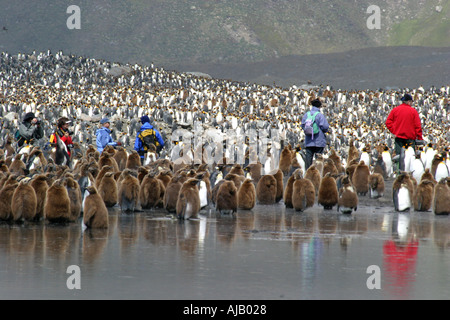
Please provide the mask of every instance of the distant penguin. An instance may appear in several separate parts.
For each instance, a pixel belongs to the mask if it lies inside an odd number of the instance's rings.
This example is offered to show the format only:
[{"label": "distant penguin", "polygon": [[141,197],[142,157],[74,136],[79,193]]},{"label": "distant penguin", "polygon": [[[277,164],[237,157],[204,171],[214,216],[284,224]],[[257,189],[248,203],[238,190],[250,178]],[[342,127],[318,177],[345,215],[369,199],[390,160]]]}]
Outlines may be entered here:
[{"label": "distant penguin", "polygon": [[256,194],[257,202],[260,204],[266,205],[275,204],[276,200],[277,190],[277,182],[276,178],[272,175],[268,174],[270,175],[263,175],[260,179],[256,187]]},{"label": "distant penguin", "polygon": [[154,171],[150,171],[143,179],[140,185],[139,198],[140,204],[142,209],[151,209],[156,207],[162,202],[163,198],[163,189],[164,187],[163,182],[156,178],[156,174]]},{"label": "distant penguin", "polygon": [[405,172],[400,172],[394,181],[393,186],[393,197],[394,207],[395,211],[399,211],[401,212],[409,210],[413,207],[413,202],[414,188],[413,183],[410,178],[409,174]]},{"label": "distant penguin", "polygon": [[44,216],[46,220],[52,223],[64,223],[70,221],[70,200],[69,195],[62,179],[61,178],[54,181],[47,191],[46,200],[44,206]]},{"label": "distant penguin", "polygon": [[434,192],[433,211],[436,215],[446,215],[450,214],[450,187],[449,187],[447,182],[448,178],[442,178],[435,186]]},{"label": "distant penguin", "polygon": [[94,185],[87,187],[87,191],[89,194],[85,200],[83,211],[83,224],[88,228],[94,228],[92,229],[100,228],[104,229],[109,227],[108,210],[102,198],[98,193]]},{"label": "distant penguin", "polygon": [[434,182],[435,185],[437,182],[434,178],[434,177],[430,171],[430,169],[428,168],[426,168],[420,179],[419,181],[418,179],[419,184],[422,180],[429,180]]},{"label": "distant penguin", "polygon": [[332,149],[330,153],[329,158],[330,159],[333,161],[336,168],[338,172],[339,173],[345,173],[345,169],[342,163],[342,161],[339,155],[337,154],[335,149]]},{"label": "distant penguin", "polygon": [[[293,208],[292,202],[292,198],[293,186],[295,180],[295,176],[294,176],[296,171],[294,171],[294,173],[289,177],[284,190],[283,197],[283,201],[284,203],[286,208]],[[300,170],[302,169],[298,169],[296,170]]]},{"label": "distant penguin", "polygon": [[388,178],[388,174],[387,172],[385,163],[383,159],[382,154],[378,154],[377,159],[376,159],[374,164],[373,173],[377,173],[382,175],[383,179],[387,179]]},{"label": "distant penguin", "polygon": [[325,176],[328,172],[333,176],[338,174],[338,171],[335,164],[333,160],[329,159],[324,159],[324,165],[322,173],[322,176]]},{"label": "distant penguin", "polygon": [[368,166],[369,165],[366,165],[364,161],[360,161],[358,165],[356,167],[354,172],[352,176],[352,183],[354,186],[358,195],[360,195],[365,196],[369,190],[368,181],[369,183],[370,170]]},{"label": "distant penguin", "polygon": [[127,160],[128,158],[128,154],[125,148],[124,148],[120,146],[116,148],[118,149],[117,150],[113,157],[117,164],[118,165],[119,171],[123,171],[126,167]]},{"label": "distant penguin", "polygon": [[118,190],[116,181],[114,177],[115,172],[108,172],[104,174],[103,178],[102,178],[98,188],[98,193],[103,200],[104,204],[108,208],[115,206],[118,202]]},{"label": "distant penguin", "polygon": [[372,160],[370,154],[369,155],[370,150],[369,147],[365,147],[361,153],[360,156],[360,161],[364,161],[365,164],[369,166],[372,164]]},{"label": "distant penguin", "polygon": [[338,201],[338,193],[336,181],[331,175],[332,174],[328,173],[322,179],[320,184],[318,198],[318,204],[323,206],[325,210],[331,210],[333,206],[337,205]]},{"label": "distant penguin", "polygon": [[58,165],[65,165],[70,166],[70,158],[66,144],[62,141],[58,134],[55,134],[57,140],[56,142],[56,146],[54,156],[55,164]]},{"label": "distant penguin", "polygon": [[384,150],[382,152],[382,158],[386,168],[386,175],[387,175],[385,179],[388,177],[391,177],[393,174],[393,170],[392,157],[388,147],[386,146],[384,146]]},{"label": "distant penguin", "polygon": [[136,150],[133,150],[128,156],[126,164],[126,168],[128,169],[137,170],[141,165],[141,161],[140,156],[137,152]]},{"label": "distant penguin", "polygon": [[215,208],[221,215],[222,213],[229,214],[233,214],[237,211],[238,197],[237,189],[235,185],[232,181],[225,181],[221,185],[216,196]]},{"label": "distant penguin", "polygon": [[445,161],[445,159],[442,160],[444,161],[439,162],[436,167],[435,175],[435,179],[436,181],[440,181],[441,179],[449,177],[450,175],[449,169]]},{"label": "distant penguin", "polygon": [[414,195],[414,207],[415,211],[427,211],[431,209],[433,205],[433,201],[435,184],[433,181],[429,180],[422,180],[418,185]]},{"label": "distant penguin", "polygon": [[200,210],[200,201],[198,187],[200,180],[193,178],[191,178],[184,182],[179,192],[177,202],[176,209],[176,213],[178,218],[183,220],[192,219],[198,219]]},{"label": "distant penguin", "polygon": [[321,181],[321,175],[319,171],[314,164],[307,169],[305,174],[304,177],[305,179],[309,179],[313,184],[315,188],[315,192],[317,196],[318,194],[318,193]]},{"label": "distant penguin", "polygon": [[64,178],[64,183],[66,187],[70,200],[70,221],[75,221],[80,217],[82,209],[82,202],[81,191],[77,181],[73,178],[73,177],[69,176]]},{"label": "distant penguin", "polygon": [[308,208],[313,207],[315,202],[316,196],[315,188],[311,180],[303,178],[303,174],[300,169],[293,174],[294,180],[292,188],[292,194],[291,198],[292,206],[296,211],[303,211]]},{"label": "distant penguin", "polygon": [[133,175],[133,171],[127,168],[121,173],[120,181],[118,184],[118,204],[122,211],[127,212],[135,212],[138,208],[139,197],[139,193],[140,187],[138,178]]},{"label": "distant penguin", "polygon": [[234,174],[238,175],[245,176],[245,173],[240,164],[234,164],[228,173],[229,174]]},{"label": "distant penguin", "polygon": [[29,221],[33,221],[35,219],[37,202],[36,195],[34,188],[30,184],[31,178],[23,178],[19,183],[14,192],[12,198],[11,207],[12,217],[15,222]]},{"label": "distant penguin", "polygon": [[255,162],[257,163],[251,163],[247,165],[244,169],[244,172],[246,172],[251,175],[250,176],[250,177],[255,185],[256,186],[260,179],[262,175],[262,164],[259,162]]},{"label": "distant penguin", "polygon": [[344,214],[349,214],[357,210],[358,202],[358,196],[356,190],[351,182],[350,178],[346,175],[342,177],[341,182],[342,186],[339,190],[339,196],[337,210]]},{"label": "distant penguin", "polygon": [[246,178],[242,184],[238,191],[238,209],[246,210],[250,210],[255,206],[256,202],[256,189],[252,179]]},{"label": "distant penguin", "polygon": [[359,160],[360,156],[359,152],[355,145],[354,146],[354,141],[352,138],[349,143],[348,153],[347,159],[347,163],[349,163],[356,159]]},{"label": "distant penguin", "polygon": [[44,207],[47,191],[49,187],[49,186],[47,182],[47,178],[45,174],[36,174],[38,175],[34,175],[30,184],[34,189],[35,191],[37,201],[36,210],[36,220],[40,220],[40,219],[44,218]]},{"label": "distant penguin", "polygon": [[382,174],[378,173],[372,173],[369,177],[368,179],[369,193],[370,198],[375,199],[379,198],[384,196],[385,186],[385,182]]}]

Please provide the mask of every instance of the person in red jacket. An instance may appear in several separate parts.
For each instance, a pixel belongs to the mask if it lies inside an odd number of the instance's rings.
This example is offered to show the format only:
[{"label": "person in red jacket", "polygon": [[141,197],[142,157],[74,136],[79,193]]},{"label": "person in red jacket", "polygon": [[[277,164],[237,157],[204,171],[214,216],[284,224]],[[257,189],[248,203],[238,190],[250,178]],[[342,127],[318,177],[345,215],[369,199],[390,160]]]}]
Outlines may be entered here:
[{"label": "person in red jacket", "polygon": [[58,120],[58,121],[56,130],[54,131],[50,137],[50,141],[49,141],[52,146],[56,146],[57,140],[56,135],[58,135],[63,142],[64,142],[67,147],[67,151],[69,156],[69,158],[71,154],[69,150],[73,148],[73,142],[68,129],[71,122],[70,122],[68,118],[64,117],[63,117]]},{"label": "person in red jacket", "polygon": [[[417,110],[412,107],[413,99],[410,94],[405,94],[401,99],[403,103],[391,110],[385,123],[390,132],[395,135],[395,151],[398,156],[402,153],[402,148],[406,148],[412,145],[415,149],[416,140],[423,140],[421,122]],[[404,170],[404,163],[400,162],[400,170]]]}]

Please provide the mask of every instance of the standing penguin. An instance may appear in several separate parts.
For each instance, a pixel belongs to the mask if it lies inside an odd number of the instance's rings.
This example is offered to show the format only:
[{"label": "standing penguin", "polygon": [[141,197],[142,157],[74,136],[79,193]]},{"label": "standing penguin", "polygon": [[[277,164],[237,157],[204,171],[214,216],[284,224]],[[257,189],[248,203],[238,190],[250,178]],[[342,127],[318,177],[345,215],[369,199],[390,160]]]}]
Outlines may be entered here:
[{"label": "standing penguin", "polygon": [[378,173],[371,173],[373,174],[369,175],[368,181],[369,189],[369,194],[370,198],[375,199],[382,197],[383,197],[385,188],[385,182],[382,174]]},{"label": "standing penguin", "polygon": [[433,204],[433,201],[435,185],[434,181],[428,180],[422,180],[418,185],[418,186],[415,192],[414,199],[414,207],[415,211],[427,211],[431,209]]},{"label": "standing penguin", "polygon": [[252,179],[246,178],[241,186],[238,191],[238,208],[244,210],[250,210],[255,206],[256,202],[256,189]]},{"label": "standing penguin", "polygon": [[450,187],[449,187],[447,182],[448,178],[442,178],[436,185],[434,191],[433,212],[437,215],[446,215],[450,214]]},{"label": "standing penguin", "polygon": [[325,210],[331,210],[333,206],[335,206],[338,202],[338,193],[336,181],[331,175],[330,173],[327,173],[322,179],[320,184],[318,198],[318,204],[323,206]]},{"label": "standing penguin", "polygon": [[49,187],[48,183],[47,182],[47,178],[45,174],[37,174],[39,175],[34,175],[31,182],[30,183],[33,188],[34,188],[36,196],[37,201],[36,212],[36,220],[40,220],[40,219],[44,218],[44,207],[47,191]]},{"label": "standing penguin", "polygon": [[286,208],[293,208],[292,202],[292,198],[293,186],[295,179],[295,173],[297,170],[301,170],[302,169],[297,169],[288,179],[286,186],[284,190],[283,196],[283,200]]},{"label": "standing penguin", "polygon": [[283,172],[279,169],[275,169],[269,174],[272,174],[276,180],[277,181],[276,188],[276,193],[275,202],[278,203],[283,197],[283,193],[284,187],[283,189],[284,184],[283,177],[284,179]]},{"label": "standing penguin", "polygon": [[14,192],[12,198],[11,207],[12,217],[15,222],[29,221],[33,221],[35,219],[37,202],[36,195],[34,188],[30,184],[31,178],[23,178],[19,183]]},{"label": "standing penguin", "polygon": [[382,158],[385,165],[387,178],[388,177],[391,177],[393,174],[393,170],[392,157],[388,147],[385,144],[384,149],[382,152]]},{"label": "standing penguin", "polygon": [[200,182],[200,180],[193,178],[191,178],[184,182],[179,192],[176,208],[176,213],[178,218],[183,220],[192,219],[196,219],[199,217],[200,207],[200,202],[198,186]]},{"label": "standing penguin", "polygon": [[358,195],[362,195],[365,196],[369,190],[368,181],[369,181],[370,171],[369,167],[365,163],[364,161],[360,161],[358,165],[356,167],[354,172],[352,176],[352,183],[354,186]]},{"label": "standing penguin", "polygon": [[411,164],[410,165],[410,171],[411,171],[413,176],[418,182],[420,181],[422,176],[425,171],[425,167],[421,159],[420,154],[416,154],[416,155],[412,160]]},{"label": "standing penguin", "polygon": [[318,193],[321,181],[321,175],[319,171],[314,164],[307,169],[304,177],[306,178],[304,179],[309,179],[313,184],[315,188],[315,192],[317,196],[318,194]]},{"label": "standing penguin", "polygon": [[274,176],[269,174],[270,175],[263,175],[260,179],[256,187],[256,195],[258,203],[266,205],[275,204],[276,199],[277,187],[277,181]]},{"label": "standing penguin", "polygon": [[14,175],[10,175],[7,180],[4,184],[0,191],[0,220],[10,221],[13,217],[11,207],[12,199],[14,192],[17,187],[19,183],[17,181],[15,176]]},{"label": "standing penguin", "polygon": [[169,213],[173,213],[176,212],[176,206],[178,198],[179,192],[182,186],[184,177],[183,174],[179,173],[173,176],[169,184],[168,184],[163,197],[163,206]]},{"label": "standing penguin", "polygon": [[226,180],[221,185],[216,196],[216,201],[215,203],[216,209],[221,215],[222,213],[229,214],[234,214],[237,210],[237,206],[238,198],[237,189],[234,183],[231,181]]},{"label": "standing penguin", "polygon": [[127,168],[121,173],[120,181],[118,181],[118,203],[122,211],[128,212],[132,212],[136,210],[138,205],[139,199],[139,193],[140,187],[138,178],[133,175],[133,171]]},{"label": "standing penguin", "polygon": [[152,169],[143,179],[140,185],[139,199],[142,209],[150,209],[154,208],[159,205],[162,200],[163,194],[163,185],[161,181],[156,178],[156,174]]},{"label": "standing penguin", "polygon": [[358,202],[358,196],[354,187],[351,182],[350,178],[346,175],[342,177],[341,182],[342,186],[339,190],[339,197],[337,209],[339,213],[340,212],[346,214],[352,213],[352,212],[357,210]]},{"label": "standing penguin", "polygon": [[116,181],[114,177],[115,173],[113,172],[108,172],[104,174],[103,178],[102,178],[98,188],[98,193],[101,197],[107,208],[112,207],[118,203],[118,190]]},{"label": "standing penguin", "polygon": [[293,154],[291,145],[286,145],[281,152],[279,162],[279,168],[282,172],[284,176],[287,176],[289,172],[290,167]]},{"label": "standing penguin", "polygon": [[94,185],[87,187],[87,191],[89,194],[85,200],[83,212],[83,224],[88,228],[109,228],[108,210],[103,200],[97,191]]},{"label": "standing penguin", "polygon": [[297,170],[294,174],[294,180],[292,190],[292,194],[291,198],[292,206],[296,211],[303,211],[306,209],[314,206],[315,199],[316,197],[315,188],[311,180],[303,178],[303,174],[302,170]]},{"label": "standing penguin", "polygon": [[393,197],[394,207],[395,211],[399,211],[401,212],[406,211],[411,209],[413,204],[412,204],[414,192],[414,186],[409,174],[405,172],[400,172],[394,181],[393,186]]},{"label": "standing penguin", "polygon": [[56,179],[52,184],[47,191],[46,199],[44,207],[44,215],[46,220],[52,223],[64,223],[70,221],[70,200],[69,195],[62,179]]},{"label": "standing penguin", "polygon": [[64,183],[66,187],[70,200],[70,221],[75,221],[80,217],[82,209],[82,204],[81,191],[79,187],[78,183],[73,177],[69,176],[64,178]]}]

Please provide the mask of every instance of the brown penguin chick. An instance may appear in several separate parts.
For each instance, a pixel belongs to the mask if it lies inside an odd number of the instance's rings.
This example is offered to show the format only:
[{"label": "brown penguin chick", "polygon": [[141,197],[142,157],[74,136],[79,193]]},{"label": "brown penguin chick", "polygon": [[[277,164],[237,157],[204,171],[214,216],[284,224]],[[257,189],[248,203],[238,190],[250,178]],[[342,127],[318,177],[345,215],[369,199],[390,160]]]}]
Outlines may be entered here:
[{"label": "brown penguin chick", "polygon": [[365,196],[369,190],[369,184],[368,186],[369,181],[370,171],[369,167],[363,162],[365,161],[360,161],[358,165],[356,167],[354,172],[352,176],[352,183],[354,186],[358,195],[361,195]]},{"label": "brown penguin chick", "polygon": [[317,196],[320,185],[321,181],[321,175],[319,171],[314,164],[307,169],[305,174],[304,177],[305,179],[309,179],[313,184],[315,188],[315,192]]},{"label": "brown penguin chick", "polygon": [[248,173],[256,186],[260,179],[262,175],[261,173],[262,169],[262,164],[259,162],[255,162],[257,163],[251,163],[247,165],[244,169],[244,172]]},{"label": "brown penguin chick", "polygon": [[163,197],[163,207],[170,213],[175,213],[176,211],[176,206],[179,192],[183,183],[182,180],[184,178],[182,174],[176,174],[171,180],[167,186]]},{"label": "brown penguin chick", "polygon": [[118,203],[122,211],[128,212],[132,212],[136,210],[139,200],[139,191],[140,187],[138,178],[134,176],[131,169],[126,168],[122,173],[118,183]]},{"label": "brown penguin chick", "polygon": [[106,152],[102,152],[98,162],[98,167],[99,165],[100,170],[105,166],[110,166],[112,167],[112,171],[116,172],[120,170],[116,161],[110,153]]},{"label": "brown penguin chick", "polygon": [[44,207],[47,191],[49,187],[48,183],[47,182],[47,176],[44,174],[40,174],[33,176],[32,180],[30,183],[33,188],[34,188],[36,196],[37,201],[36,212],[36,220],[40,220],[40,219],[44,218]]},{"label": "brown penguin chick", "polygon": [[100,195],[99,195],[95,186],[88,186],[87,190],[89,194],[86,198],[84,203],[83,214],[83,224],[88,228],[109,228],[108,210],[103,200]]},{"label": "brown penguin chick", "polygon": [[170,182],[173,176],[173,174],[170,170],[162,169],[156,177],[159,180],[163,183],[164,188],[168,187],[167,186]]},{"label": "brown penguin chick", "polygon": [[233,214],[237,211],[238,197],[237,189],[235,185],[232,181],[225,180],[221,185],[218,191],[216,198],[215,208],[220,214],[224,213],[225,214]]},{"label": "brown penguin chick", "polygon": [[276,191],[276,195],[275,202],[277,203],[283,198],[284,186],[284,177],[282,172],[280,169],[276,169],[269,173],[269,174],[273,175],[277,182],[276,186],[277,190]]},{"label": "brown penguin chick", "polygon": [[292,194],[292,204],[293,208],[297,211],[303,211],[308,208],[313,207],[316,198],[316,194],[314,185],[311,180],[304,178],[301,170],[299,170],[294,173],[294,180]]},{"label": "brown penguin chick", "polygon": [[139,181],[139,183],[142,183],[143,178],[148,174],[150,170],[149,169],[149,168],[142,166],[140,166],[137,171],[138,173],[137,177]]},{"label": "brown penguin chick", "polygon": [[46,220],[52,223],[64,223],[70,221],[70,199],[66,187],[65,187],[62,179],[56,179],[51,186],[47,190],[46,200],[44,206],[44,216]]},{"label": "brown penguin chick", "polygon": [[426,168],[424,172],[421,177],[421,181],[425,180],[429,180],[434,182],[434,184],[437,184],[437,182],[434,178],[434,177],[429,168]]},{"label": "brown penguin chick", "polygon": [[26,165],[22,159],[23,155],[24,154],[16,154],[13,160],[9,166],[9,168],[8,168],[10,172],[19,175],[26,175],[27,173]]},{"label": "brown penguin chick", "polygon": [[0,191],[0,220],[4,220],[7,221],[12,219],[13,218],[11,206],[12,200],[13,195],[15,190],[18,185],[19,184],[14,175],[10,175],[8,179],[4,184],[1,190]]},{"label": "brown penguin chick", "polygon": [[126,164],[126,168],[134,170],[137,170],[141,165],[141,161],[140,156],[136,150],[133,150],[128,156]]},{"label": "brown penguin chick", "polygon": [[243,176],[245,176],[245,173],[240,164],[234,164],[231,169],[228,173],[229,174],[233,174]]},{"label": "brown penguin chick", "polygon": [[450,214],[450,188],[447,183],[448,178],[443,178],[435,185],[434,190],[433,212],[437,215],[446,215]]},{"label": "brown penguin chick", "polygon": [[318,204],[323,206],[325,210],[329,210],[338,203],[338,196],[339,198],[337,187],[336,180],[332,177],[330,173],[327,173],[322,179],[320,184],[318,198]]},{"label": "brown penguin chick", "polygon": [[139,201],[142,209],[151,209],[156,207],[162,202],[164,194],[164,185],[161,180],[157,179],[155,175],[157,174],[153,171],[150,171],[144,178],[140,186],[139,197]]},{"label": "brown penguin chick", "polygon": [[103,200],[104,203],[107,208],[112,207],[118,203],[118,189],[116,181],[114,175],[116,174],[113,172],[106,172],[101,180],[101,181],[98,188],[98,193]]},{"label": "brown penguin chick", "polygon": [[338,208],[338,212],[345,213],[352,213],[353,209],[356,212],[358,204],[358,196],[354,187],[351,182],[350,178],[346,175],[342,177],[341,182],[342,185],[339,191]]},{"label": "brown penguin chick", "polygon": [[80,217],[82,209],[82,197],[80,188],[78,182],[71,176],[66,176],[64,179],[64,183],[66,187],[70,201],[70,221],[75,221]]},{"label": "brown penguin chick", "polygon": [[245,176],[241,175],[233,174],[234,173],[229,173],[225,176],[224,180],[231,181],[235,184],[235,185],[238,190],[245,179]]},{"label": "brown penguin chick", "polygon": [[409,210],[413,207],[413,203],[414,187],[413,183],[411,180],[409,173],[405,172],[400,172],[397,176],[393,183],[392,190],[393,188],[393,197],[394,207],[395,211],[400,211],[400,212],[404,211]]},{"label": "brown penguin chick", "polygon": [[276,178],[272,175],[268,174],[269,175],[263,175],[260,179],[256,187],[256,197],[259,204],[267,205],[274,204],[275,204],[276,200],[277,190],[277,182]]},{"label": "brown penguin chick", "polygon": [[11,208],[12,217],[15,222],[30,221],[34,220],[36,213],[36,209],[37,201],[35,192],[33,188],[30,184],[31,178],[23,178],[15,189],[12,197]]},{"label": "brown penguin chick", "polygon": [[368,181],[369,187],[369,192],[370,198],[375,199],[379,198],[384,196],[385,184],[384,177],[383,179],[383,174],[379,173],[371,173],[373,174],[369,175]]},{"label": "brown penguin chick", "polygon": [[332,160],[336,168],[338,173],[345,173],[345,169],[342,163],[340,156],[337,154],[335,149],[332,149],[328,158]]},{"label": "brown penguin chick", "polygon": [[238,191],[238,208],[241,209],[246,210],[250,210],[255,206],[256,202],[256,189],[252,179],[246,178]]},{"label": "brown penguin chick", "polygon": [[278,168],[280,169],[284,176],[287,176],[289,173],[292,160],[293,156],[292,148],[290,145],[286,145],[281,152],[279,161],[279,165]]},{"label": "brown penguin chick", "polygon": [[85,154],[85,158],[88,159],[91,155],[93,156],[97,150],[95,146],[91,144],[90,143],[87,147]]},{"label": "brown penguin chick", "polygon": [[183,220],[192,219],[197,219],[199,216],[200,208],[201,210],[200,203],[199,191],[198,187],[200,180],[193,178],[191,178],[184,182],[179,192],[176,208],[176,213],[178,218]]},{"label": "brown penguin chick", "polygon": [[349,143],[349,147],[348,151],[347,162],[348,164],[352,162],[352,161],[360,158],[360,154],[359,151],[354,144],[354,142],[352,138]]},{"label": "brown penguin chick", "polygon": [[[295,171],[288,179],[286,186],[284,190],[283,196],[283,200],[286,208],[293,208],[292,200],[293,186],[295,179]],[[302,169],[298,169],[296,170],[300,170]]]},{"label": "brown penguin chick", "polygon": [[95,178],[95,185],[98,191],[99,186],[104,175],[108,172],[115,172],[113,166],[109,165],[102,166],[96,177]]},{"label": "brown penguin chick", "polygon": [[115,154],[114,154],[113,158],[116,162],[118,166],[118,171],[123,171],[126,167],[127,160],[128,158],[128,154],[125,149],[121,146],[115,148],[117,148],[117,149]]},{"label": "brown penguin chick", "polygon": [[322,176],[325,176],[328,172],[332,175],[337,175],[338,173],[338,171],[335,164],[333,160],[329,159],[324,159],[324,168],[323,166]]},{"label": "brown penguin chick", "polygon": [[431,209],[433,205],[434,191],[435,185],[434,181],[428,180],[421,180],[414,194],[413,203],[414,201],[414,207],[415,211],[427,211]]}]

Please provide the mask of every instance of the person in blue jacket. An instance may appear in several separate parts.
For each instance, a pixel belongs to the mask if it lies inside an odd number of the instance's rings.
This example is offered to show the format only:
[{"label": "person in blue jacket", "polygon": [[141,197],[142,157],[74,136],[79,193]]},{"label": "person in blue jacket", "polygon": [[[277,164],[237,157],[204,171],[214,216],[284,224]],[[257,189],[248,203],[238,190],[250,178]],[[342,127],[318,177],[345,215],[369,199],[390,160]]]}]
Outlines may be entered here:
[{"label": "person in blue jacket", "polygon": [[143,142],[140,137],[141,133],[145,130],[150,129],[154,130],[156,140],[154,142],[156,148],[156,152],[159,153],[164,146],[164,141],[159,131],[150,124],[150,120],[148,116],[146,115],[145,115],[140,118],[142,125],[138,132],[137,133],[134,146],[134,150],[135,150],[139,153],[141,158],[141,163],[142,161],[143,163],[145,154],[147,151],[145,147]]},{"label": "person in blue jacket", "polygon": [[114,147],[116,146],[120,146],[122,142],[114,142],[111,136],[110,124],[110,120],[108,118],[104,118],[99,122],[102,126],[101,128],[97,129],[96,134],[96,143],[97,149],[101,154],[106,145],[110,145]]},{"label": "person in blue jacket", "polygon": [[[315,118],[315,122],[319,128],[319,133],[312,135],[305,134],[305,171],[311,166],[314,156],[317,153],[322,154],[327,144],[325,134],[329,129],[329,124],[326,118],[320,111],[322,104],[319,99],[316,99],[310,102],[312,106],[310,112],[313,116],[317,111],[318,113]],[[302,119],[301,125],[304,130],[305,124],[308,117],[306,113]]]}]

